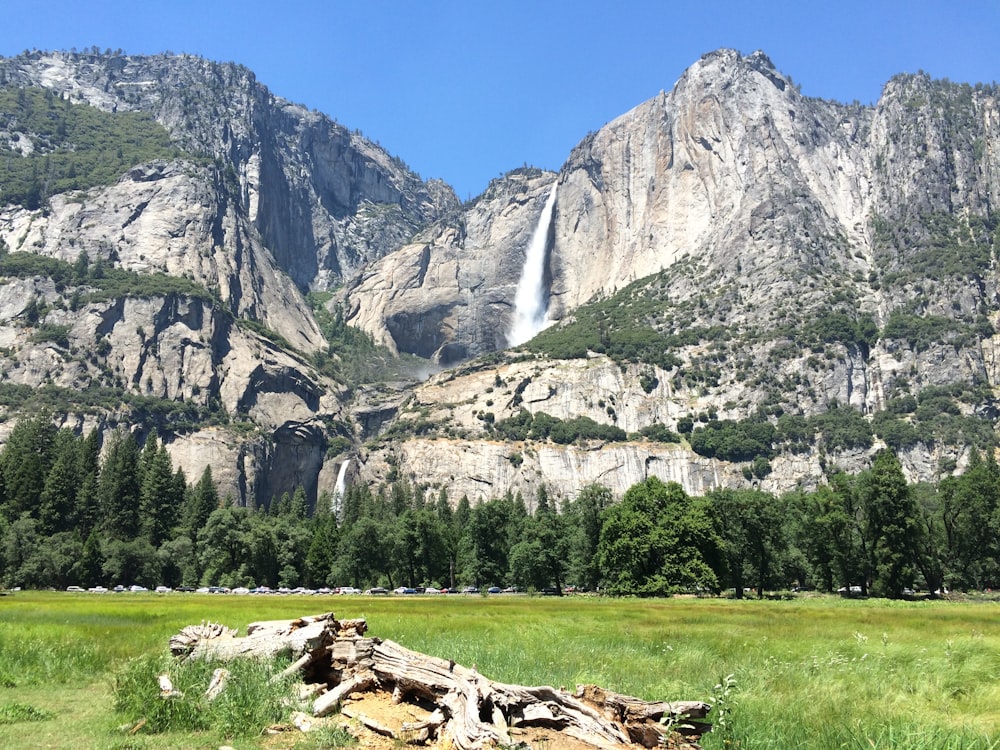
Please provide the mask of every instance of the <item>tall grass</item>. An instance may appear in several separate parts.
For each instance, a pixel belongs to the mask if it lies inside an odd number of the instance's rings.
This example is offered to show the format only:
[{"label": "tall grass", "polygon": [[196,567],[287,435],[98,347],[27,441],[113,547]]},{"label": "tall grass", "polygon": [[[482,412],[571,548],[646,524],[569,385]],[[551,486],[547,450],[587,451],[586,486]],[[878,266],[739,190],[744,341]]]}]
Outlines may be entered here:
[{"label": "tall grass", "polygon": [[[24,593],[0,600],[0,670],[20,686],[58,680],[63,671],[91,679],[89,684],[108,685],[133,657],[146,661],[134,692],[158,691],[155,675],[164,665],[167,638],[183,626],[208,619],[242,629],[251,620],[291,617],[333,609],[340,617],[367,617],[370,635],[392,639],[407,647],[471,665],[490,678],[507,682],[573,687],[586,681],[647,699],[700,699],[716,703],[717,730],[703,738],[704,748],[820,748],[1000,750],[1000,680],[1000,606],[994,603],[847,601],[823,598],[778,602],[678,599],[653,601],[523,597],[277,598],[142,595],[104,598],[81,595]],[[11,653],[10,644],[29,645],[63,663],[57,670],[43,664],[48,660]],[[49,711],[60,707],[25,699],[20,688],[0,688],[0,703],[21,701]],[[162,747],[194,747],[191,738],[168,728]],[[110,697],[105,708],[107,725],[139,719],[136,711],[113,715]],[[212,724],[210,737],[223,738],[235,728]],[[6,743],[8,727],[0,726],[0,747],[32,747]],[[201,695],[203,675],[192,677],[192,695]],[[239,747],[257,747],[252,738],[243,738]],[[730,674],[733,678],[725,690],[717,689]]]},{"label": "tall grass", "polygon": [[[166,654],[147,655],[131,661],[114,675],[114,710],[125,720],[145,733],[203,730],[212,729],[227,738],[260,734],[263,728],[287,718],[291,693],[291,679],[272,681],[271,677],[287,666],[288,661],[247,659],[225,664],[202,660],[178,662]],[[213,701],[204,697],[215,670],[221,667],[227,668],[229,675],[226,688]],[[167,673],[178,695],[170,698],[161,698],[157,676]]]}]

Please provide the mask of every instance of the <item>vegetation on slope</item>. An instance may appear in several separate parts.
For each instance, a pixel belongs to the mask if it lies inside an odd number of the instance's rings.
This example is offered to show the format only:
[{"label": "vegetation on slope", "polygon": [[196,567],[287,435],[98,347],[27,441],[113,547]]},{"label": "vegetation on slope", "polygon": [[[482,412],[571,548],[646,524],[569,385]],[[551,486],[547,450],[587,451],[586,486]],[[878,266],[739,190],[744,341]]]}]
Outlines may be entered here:
[{"label": "vegetation on slope", "polygon": [[320,371],[337,381],[353,385],[384,382],[394,380],[418,380],[417,368],[427,370],[427,361],[408,355],[397,356],[384,346],[375,343],[370,334],[346,323],[342,305],[335,304],[332,311],[328,308],[334,293],[313,291],[308,294],[307,298],[320,329],[328,343],[327,349],[314,355],[313,362]]},{"label": "vegetation on slope", "polygon": [[0,205],[15,203],[32,210],[40,208],[51,195],[110,184],[116,181],[131,167],[151,160],[180,158],[183,154],[171,141],[167,131],[148,114],[136,112],[108,113],[91,106],[62,99],[50,89],[25,88],[2,86],[0,93]]}]

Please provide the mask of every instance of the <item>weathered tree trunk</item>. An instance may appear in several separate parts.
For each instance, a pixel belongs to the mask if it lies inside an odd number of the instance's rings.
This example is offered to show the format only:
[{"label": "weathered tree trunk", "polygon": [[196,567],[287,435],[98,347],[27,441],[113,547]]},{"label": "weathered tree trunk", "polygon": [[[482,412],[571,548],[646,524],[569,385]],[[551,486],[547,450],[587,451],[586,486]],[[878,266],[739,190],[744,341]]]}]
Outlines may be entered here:
[{"label": "weathered tree trunk", "polygon": [[[697,738],[711,727],[704,719],[711,707],[703,702],[651,702],[614,693],[595,686],[580,686],[575,694],[554,687],[510,685],[489,680],[473,669],[407,649],[391,641],[365,637],[365,620],[338,620],[330,613],[291,620],[251,624],[246,637],[238,638],[232,631],[211,625],[191,626],[170,640],[174,655],[195,658],[227,659],[272,656],[285,653],[298,660],[285,673],[302,670],[305,682],[321,684],[323,692],[312,702],[313,715],[319,717],[341,710],[374,731],[411,743],[443,743],[458,750],[474,750],[513,745],[527,728],[543,728],[587,746],[604,750],[662,746],[666,736],[678,731],[684,738],[675,746],[696,748]],[[375,692],[390,695],[393,704],[409,703],[423,708],[427,715],[419,721],[403,722],[399,728],[388,727],[350,705]]]}]

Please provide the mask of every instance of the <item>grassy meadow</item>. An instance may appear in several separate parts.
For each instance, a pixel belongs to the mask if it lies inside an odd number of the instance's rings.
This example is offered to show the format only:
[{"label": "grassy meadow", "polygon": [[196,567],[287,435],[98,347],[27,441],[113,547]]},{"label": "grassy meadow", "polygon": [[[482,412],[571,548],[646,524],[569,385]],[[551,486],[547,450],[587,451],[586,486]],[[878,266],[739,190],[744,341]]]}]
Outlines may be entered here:
[{"label": "grassy meadow", "polygon": [[[0,746],[9,750],[44,748],[217,748],[224,743],[239,749],[274,747],[261,737],[235,737],[225,729],[128,735],[118,728],[125,720],[115,712],[111,686],[129,660],[162,658],[169,637],[185,625],[208,620],[243,629],[250,621],[333,611],[343,617],[367,617],[370,635],[392,639],[408,647],[475,666],[487,677],[513,683],[573,686],[587,681],[648,699],[702,699],[713,703],[716,730],[703,739],[704,748],[903,748],[1000,750],[1000,604],[993,602],[901,602],[807,598],[790,601],[742,601],[682,598],[658,600],[484,596],[398,597],[259,597],[186,594],[75,594],[59,592],[22,592],[0,598]],[[306,749],[337,746],[304,737],[281,746]]]}]

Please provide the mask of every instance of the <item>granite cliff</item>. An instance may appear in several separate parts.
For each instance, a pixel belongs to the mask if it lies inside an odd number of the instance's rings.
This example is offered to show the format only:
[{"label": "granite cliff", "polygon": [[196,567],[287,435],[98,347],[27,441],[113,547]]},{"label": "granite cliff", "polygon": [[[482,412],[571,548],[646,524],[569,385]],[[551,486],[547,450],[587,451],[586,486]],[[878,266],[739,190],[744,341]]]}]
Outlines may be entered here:
[{"label": "granite cliff", "polygon": [[[998,110],[995,89],[908,75],[892,79],[875,105],[841,104],[807,97],[761,53],[745,56],[726,50],[706,55],[683,74],[669,94],[664,92],[584,138],[561,167],[548,256],[550,328],[527,346],[536,356],[525,362],[507,356],[478,370],[445,372],[413,394],[408,441],[396,435],[373,451],[373,477],[386,475],[382,460],[416,480],[475,498],[520,491],[530,499],[541,484],[569,496],[590,481],[622,489],[650,474],[677,480],[694,493],[711,486],[753,483],[775,492],[814,484],[833,468],[859,470],[878,446],[889,444],[902,454],[911,480],[931,480],[963,463],[968,445],[992,445],[997,344],[996,197],[1000,188]],[[559,448],[550,439],[499,442],[493,426],[525,410],[567,420],[583,415],[636,436],[624,444],[593,440]],[[755,421],[779,427],[768,450],[704,447],[692,453],[688,430],[690,423],[717,431],[722,442]],[[406,294],[446,296],[460,285],[410,273]],[[378,270],[413,261],[403,251],[381,260],[364,287],[378,299]],[[548,179],[518,220],[528,231],[548,190]],[[459,327],[440,326],[436,347],[465,346]],[[641,432],[660,425],[675,434],[665,445],[642,441]],[[832,422],[845,417],[862,417],[845,437]],[[378,316],[358,315],[360,324],[379,332]],[[511,385],[530,383],[514,400]],[[768,461],[751,472],[751,457]]]},{"label": "granite cliff", "polygon": [[[911,479],[931,479],[964,466],[969,446],[993,447],[997,372],[996,200],[1000,186],[1000,120],[995,89],[904,74],[889,81],[875,105],[843,104],[808,97],[763,54],[720,50],[698,60],[672,87],[583,138],[557,173],[523,167],[498,179],[479,197],[461,206],[448,186],[421,178],[360,134],[272,94],[244,68],[189,57],[35,53],[0,61],[0,85],[51,91],[61,100],[111,113],[147,113],[166,131],[177,152],[133,165],[115,182],[48,194],[39,206],[14,201],[0,207],[0,237],[9,259],[26,252],[63,265],[6,267],[0,302],[5,383],[70,393],[110,389],[128,409],[72,398],[54,411],[69,424],[157,429],[190,477],[209,464],[236,502],[263,502],[300,484],[314,500],[350,459],[350,480],[380,482],[397,477],[474,500],[518,491],[531,500],[541,487],[561,498],[594,481],[620,491],[651,474],[679,481],[690,491],[752,483],[774,492],[817,484],[832,468],[860,469],[880,444],[898,449]],[[426,371],[448,367],[423,384],[366,384],[336,365],[347,355],[329,326],[329,318],[364,331],[391,353],[424,359]],[[543,284],[550,326],[518,350],[507,350],[518,282],[536,229],[546,238]],[[50,140],[8,121],[0,126],[0,142],[20,158],[54,148]],[[110,293],[94,266],[129,275],[131,288]],[[192,409],[183,425],[162,416],[164,403]],[[552,219],[540,228],[543,206],[556,189]]]}]

